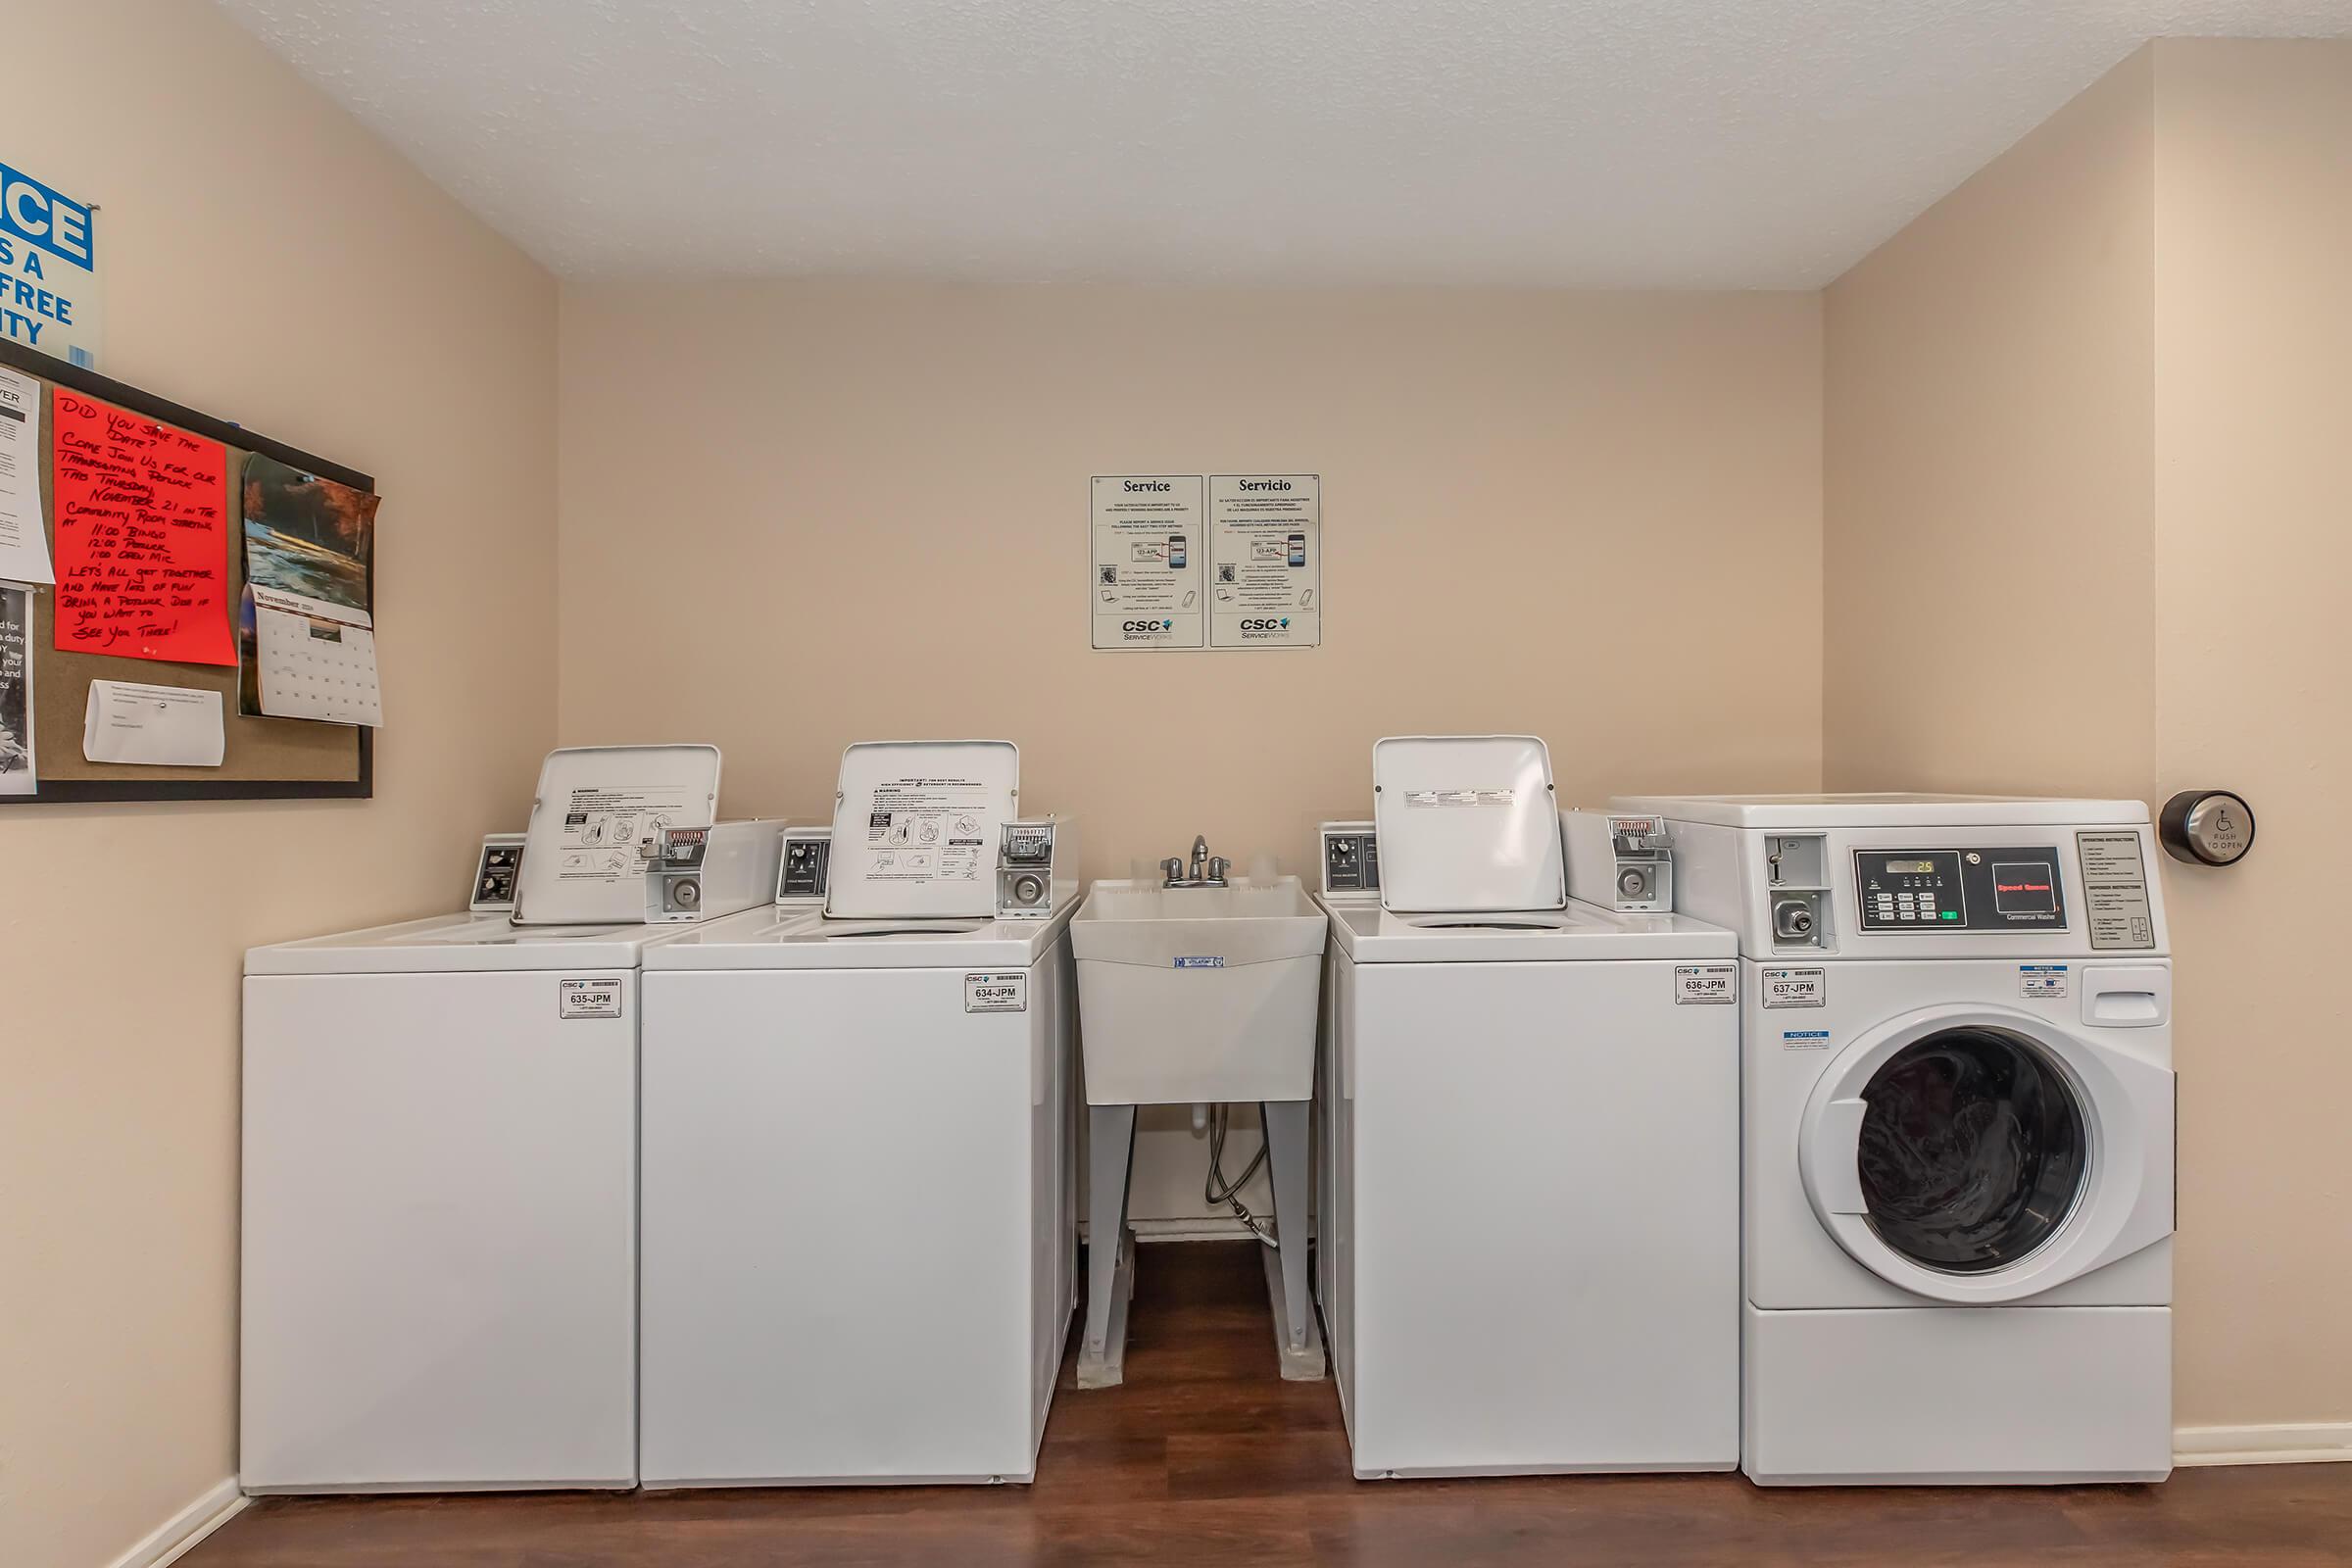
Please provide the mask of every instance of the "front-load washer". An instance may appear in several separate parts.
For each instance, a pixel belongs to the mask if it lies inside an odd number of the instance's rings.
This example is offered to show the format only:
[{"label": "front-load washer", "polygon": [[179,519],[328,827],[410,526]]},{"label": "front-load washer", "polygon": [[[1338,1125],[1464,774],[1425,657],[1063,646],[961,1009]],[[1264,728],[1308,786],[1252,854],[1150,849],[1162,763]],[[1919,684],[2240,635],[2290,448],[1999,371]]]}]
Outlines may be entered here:
[{"label": "front-load washer", "polygon": [[1031,1480],[1076,1295],[1075,996],[1067,927],[1077,898],[1070,823],[1018,816],[1016,749],[999,741],[854,745],[844,756],[823,909],[776,907],[714,922],[649,954],[643,1072],[642,1481],[649,1487]]},{"label": "front-load washer", "polygon": [[630,1487],[636,1483],[636,1176],[639,971],[643,952],[684,926],[606,923],[643,918],[649,856],[664,830],[711,823],[720,758],[708,746],[562,751],[548,758],[527,835],[492,843],[470,886],[476,901],[517,905],[257,948],[247,953],[243,993],[240,1483],[248,1493]]},{"label": "front-load washer", "polygon": [[1323,829],[1321,900],[1332,925],[1319,1070],[1319,1298],[1358,1478],[1732,1468],[1738,1463],[1738,1079],[1734,936],[1675,914],[1624,914],[1568,900],[1547,754],[1533,737],[1386,739],[1375,750],[1375,820]]},{"label": "front-load washer", "polygon": [[1741,943],[1744,1182],[1744,1467],[1757,1482],[1791,1484],[2145,1481],[2169,1474],[2175,1114],[2168,941],[2148,815],[2140,802],[1886,796],[1620,799],[1614,808],[1663,816],[1675,847],[1678,908],[1738,929]]}]

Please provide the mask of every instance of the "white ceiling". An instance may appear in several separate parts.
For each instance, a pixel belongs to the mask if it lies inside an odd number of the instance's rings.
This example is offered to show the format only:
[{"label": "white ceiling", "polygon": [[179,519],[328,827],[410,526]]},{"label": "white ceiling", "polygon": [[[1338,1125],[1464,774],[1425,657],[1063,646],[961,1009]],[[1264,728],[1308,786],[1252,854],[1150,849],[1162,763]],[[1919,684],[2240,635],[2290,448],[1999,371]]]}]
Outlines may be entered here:
[{"label": "white ceiling", "polygon": [[487,220],[556,270],[576,277],[868,274],[963,278],[1806,288],[1830,280],[2150,36],[2352,34],[2352,0],[220,0],[223,8]]}]

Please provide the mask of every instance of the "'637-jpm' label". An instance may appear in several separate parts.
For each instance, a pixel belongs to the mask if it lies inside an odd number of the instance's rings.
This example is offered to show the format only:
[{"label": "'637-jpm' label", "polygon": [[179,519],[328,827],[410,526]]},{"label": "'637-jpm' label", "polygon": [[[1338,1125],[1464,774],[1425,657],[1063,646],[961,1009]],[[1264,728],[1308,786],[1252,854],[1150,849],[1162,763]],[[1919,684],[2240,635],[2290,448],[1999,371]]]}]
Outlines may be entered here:
[{"label": "'637-jpm' label", "polygon": [[1821,1007],[1826,1005],[1826,972],[1821,967],[1799,967],[1795,968],[1765,968],[1760,975],[1761,1004],[1767,1008]]}]

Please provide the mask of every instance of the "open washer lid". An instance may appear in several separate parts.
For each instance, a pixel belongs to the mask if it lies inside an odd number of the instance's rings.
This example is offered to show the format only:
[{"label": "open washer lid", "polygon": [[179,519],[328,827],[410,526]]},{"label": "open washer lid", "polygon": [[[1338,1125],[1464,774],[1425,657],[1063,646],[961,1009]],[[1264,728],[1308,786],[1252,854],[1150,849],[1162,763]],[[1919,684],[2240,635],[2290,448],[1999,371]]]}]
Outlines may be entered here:
[{"label": "open washer lid", "polygon": [[1004,823],[1018,816],[1019,750],[1009,741],[856,742],[842,759],[831,842],[826,917],[851,919],[992,917],[996,909],[995,852]]},{"label": "open washer lid", "polygon": [[546,757],[525,832],[525,846],[513,921],[517,925],[638,923],[645,919],[645,873],[665,826],[710,826],[714,822],[722,758],[715,745],[684,744],[561,748]]},{"label": "open washer lid", "polygon": [[1567,902],[1558,811],[1546,746],[1532,735],[1471,737],[1393,737],[1376,742],[1373,755],[1375,823],[1379,847],[1382,907],[1398,912],[1507,911],[1560,909]]}]

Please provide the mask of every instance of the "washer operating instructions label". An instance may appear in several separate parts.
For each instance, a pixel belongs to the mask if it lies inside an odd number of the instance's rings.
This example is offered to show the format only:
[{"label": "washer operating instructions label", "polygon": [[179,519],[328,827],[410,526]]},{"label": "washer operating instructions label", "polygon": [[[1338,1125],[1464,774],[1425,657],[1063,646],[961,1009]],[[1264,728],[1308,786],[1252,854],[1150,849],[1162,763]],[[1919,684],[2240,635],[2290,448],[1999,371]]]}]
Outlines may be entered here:
[{"label": "washer operating instructions label", "polygon": [[2092,949],[2149,949],[2155,947],[2152,914],[2139,834],[2130,831],[2079,831],[2076,836],[2084,891],[2090,941]]},{"label": "washer operating instructions label", "polygon": [[1321,586],[1320,479],[1314,474],[1221,474],[1208,477],[1209,645],[1215,648],[1314,647],[1320,644]]},{"label": "washer operating instructions label", "polygon": [[1089,597],[1093,647],[1098,650],[1200,649],[1205,646],[1203,477],[1193,475],[1095,476],[1091,482]]}]

